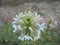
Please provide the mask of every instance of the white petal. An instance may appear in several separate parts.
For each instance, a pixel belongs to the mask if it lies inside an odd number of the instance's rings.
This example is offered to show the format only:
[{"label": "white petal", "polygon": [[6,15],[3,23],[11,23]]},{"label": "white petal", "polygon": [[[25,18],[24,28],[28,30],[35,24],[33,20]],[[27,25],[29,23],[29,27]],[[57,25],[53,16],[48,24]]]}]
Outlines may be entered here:
[{"label": "white petal", "polygon": [[30,27],[28,28],[32,31],[34,30]]},{"label": "white petal", "polygon": [[19,37],[17,38],[23,41],[26,40],[33,40],[30,36],[26,35],[22,36],[24,37]]},{"label": "white petal", "polygon": [[14,22],[11,23],[13,24],[18,23],[16,22],[18,21],[14,21]]},{"label": "white petal", "polygon": [[21,38],[19,35],[18,39],[22,41],[24,41],[24,38]]},{"label": "white petal", "polygon": [[17,18],[13,18],[14,22],[15,21],[19,20]]},{"label": "white petal", "polygon": [[21,27],[21,25],[18,25],[18,29],[22,30]]},{"label": "white petal", "polygon": [[30,9],[28,12],[29,13],[31,13]]},{"label": "white petal", "polygon": [[15,25],[11,26],[14,28],[17,28],[17,26]]},{"label": "white petal", "polygon": [[24,36],[25,40],[33,40],[30,36],[26,35]]},{"label": "white petal", "polygon": [[38,40],[40,38],[40,34],[41,34],[40,30],[37,30],[37,35],[38,36],[34,37],[34,41]]},{"label": "white petal", "polygon": [[11,26],[14,28],[13,32],[16,32],[17,30],[17,26],[15,25]]},{"label": "white petal", "polygon": [[35,17],[38,16],[37,12],[35,12]]},{"label": "white petal", "polygon": [[16,18],[19,18],[18,14],[17,16],[16,14]]},{"label": "white petal", "polygon": [[19,22],[23,23],[23,20],[21,18]]},{"label": "white petal", "polygon": [[37,15],[36,18],[40,18],[40,15]]},{"label": "white petal", "polygon": [[46,26],[45,23],[43,23],[40,25],[41,27]]},{"label": "white petal", "polygon": [[16,29],[12,31],[14,32],[18,31],[16,30]]},{"label": "white petal", "polygon": [[39,26],[42,31],[45,29],[43,28],[47,28],[46,27],[45,23],[43,23]]},{"label": "white petal", "polygon": [[20,16],[24,15],[23,14],[23,12],[19,13]]}]

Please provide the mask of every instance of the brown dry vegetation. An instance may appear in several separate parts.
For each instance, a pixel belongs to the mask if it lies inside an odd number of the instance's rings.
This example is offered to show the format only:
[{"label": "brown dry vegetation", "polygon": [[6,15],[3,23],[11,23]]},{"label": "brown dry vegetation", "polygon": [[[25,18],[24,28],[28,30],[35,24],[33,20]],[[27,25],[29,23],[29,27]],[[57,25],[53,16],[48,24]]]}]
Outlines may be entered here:
[{"label": "brown dry vegetation", "polygon": [[[43,14],[41,15],[45,17],[46,16],[51,16],[52,15],[57,17],[58,18],[59,26],[57,28],[60,29],[59,27],[60,27],[60,2],[58,1],[53,1],[53,2],[49,0],[46,2],[46,0],[45,1],[41,0],[0,0],[0,16],[8,17],[11,16],[12,17],[19,13],[21,11],[25,11],[23,10],[29,9],[33,11],[38,11],[36,12]],[[49,1],[50,1],[50,2],[49,3]]]}]

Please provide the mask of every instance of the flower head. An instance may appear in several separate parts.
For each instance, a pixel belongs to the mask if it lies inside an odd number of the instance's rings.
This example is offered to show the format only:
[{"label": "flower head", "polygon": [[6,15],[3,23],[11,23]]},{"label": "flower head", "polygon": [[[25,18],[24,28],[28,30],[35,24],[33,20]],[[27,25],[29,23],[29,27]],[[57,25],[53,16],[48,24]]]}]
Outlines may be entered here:
[{"label": "flower head", "polygon": [[20,14],[15,16],[17,17],[12,18],[15,20],[12,22],[13,26],[12,27],[14,28],[13,32],[19,32],[20,30],[20,36],[17,38],[23,41],[26,40],[34,40],[35,41],[39,39],[40,37],[40,33],[42,29],[43,31],[46,26],[45,23],[42,23],[43,18],[35,12],[31,12],[30,9],[28,12],[24,12],[23,14],[23,12],[19,13]]},{"label": "flower head", "polygon": [[57,18],[52,16],[48,17],[45,18],[45,23],[51,27],[54,28],[52,27],[56,27],[58,22],[57,23]]}]

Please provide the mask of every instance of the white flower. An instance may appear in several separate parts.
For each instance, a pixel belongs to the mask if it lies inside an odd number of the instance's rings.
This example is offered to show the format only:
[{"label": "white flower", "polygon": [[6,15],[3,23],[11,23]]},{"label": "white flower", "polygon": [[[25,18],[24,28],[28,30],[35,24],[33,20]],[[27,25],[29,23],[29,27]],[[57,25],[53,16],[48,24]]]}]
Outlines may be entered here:
[{"label": "white flower", "polygon": [[15,21],[12,22],[14,30],[12,31],[15,32],[17,31],[18,33],[20,31],[21,32],[19,37],[17,38],[23,41],[26,40],[31,40],[35,41],[39,39],[40,38],[41,30],[43,31],[46,26],[45,23],[43,23],[41,24],[43,18],[35,12],[31,12],[30,10],[27,12],[22,13],[24,12],[19,13],[19,15],[15,15],[17,16],[12,19]]}]

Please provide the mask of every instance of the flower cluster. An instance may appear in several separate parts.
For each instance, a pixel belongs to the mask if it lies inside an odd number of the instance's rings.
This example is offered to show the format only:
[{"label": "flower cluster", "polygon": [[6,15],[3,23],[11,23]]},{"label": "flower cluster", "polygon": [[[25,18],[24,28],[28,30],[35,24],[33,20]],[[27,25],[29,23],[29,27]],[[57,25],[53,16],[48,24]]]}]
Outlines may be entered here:
[{"label": "flower cluster", "polygon": [[44,17],[42,17],[35,12],[31,12],[30,9],[28,12],[24,12],[18,13],[20,14],[15,16],[17,17],[12,18],[15,20],[12,22],[13,26],[11,26],[15,29],[13,31],[14,33],[18,32],[17,33],[19,32],[20,36],[17,38],[23,41],[26,40],[31,40],[35,41],[39,39],[40,37],[41,31],[43,31],[46,26],[45,23],[42,22],[43,18]]},{"label": "flower cluster", "polygon": [[58,24],[57,17],[55,16],[47,16],[46,18],[45,16],[44,22],[45,22],[47,26],[49,26],[50,29],[54,29]]},{"label": "flower cluster", "polygon": [[4,17],[0,19],[0,21],[5,22],[12,22],[12,17]]}]

